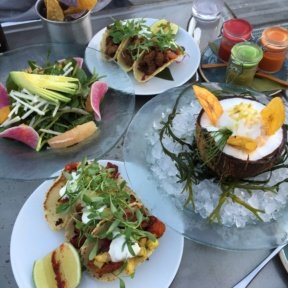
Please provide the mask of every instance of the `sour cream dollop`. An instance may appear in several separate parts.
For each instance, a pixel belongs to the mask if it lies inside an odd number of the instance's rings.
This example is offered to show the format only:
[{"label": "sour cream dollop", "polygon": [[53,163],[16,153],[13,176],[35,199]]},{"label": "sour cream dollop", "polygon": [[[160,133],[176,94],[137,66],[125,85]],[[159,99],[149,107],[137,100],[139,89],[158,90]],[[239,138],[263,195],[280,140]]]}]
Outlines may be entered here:
[{"label": "sour cream dollop", "polygon": [[126,240],[124,235],[120,235],[113,239],[110,245],[109,251],[108,252],[111,258],[112,262],[118,262],[123,261],[129,258],[132,258],[139,254],[141,249],[139,245],[136,242],[131,245],[132,247],[133,252],[134,250],[135,255],[132,255],[128,249],[128,247],[126,243],[125,244]]}]

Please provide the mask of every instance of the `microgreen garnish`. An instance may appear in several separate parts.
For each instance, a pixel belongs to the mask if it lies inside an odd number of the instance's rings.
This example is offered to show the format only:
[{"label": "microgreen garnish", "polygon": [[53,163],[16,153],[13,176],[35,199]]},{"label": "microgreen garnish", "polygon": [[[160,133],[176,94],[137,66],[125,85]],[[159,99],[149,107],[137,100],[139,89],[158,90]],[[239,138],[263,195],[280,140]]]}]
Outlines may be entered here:
[{"label": "microgreen garnish", "polygon": [[205,142],[207,146],[206,152],[207,150],[207,155],[206,157],[205,164],[207,163],[219,155],[223,150],[227,142],[228,138],[232,135],[232,131],[227,128],[222,128],[216,131],[202,132],[203,134],[204,132]]},{"label": "microgreen garnish", "polygon": [[[105,238],[112,239],[118,235],[124,235],[128,248],[132,255],[136,254],[132,250],[132,244],[141,238],[146,237],[151,240],[156,241],[155,236],[149,232],[142,229],[141,225],[143,221],[148,220],[148,216],[144,207],[136,200],[131,200],[131,192],[127,187],[126,182],[120,178],[114,178],[113,173],[115,168],[105,168],[99,165],[97,161],[82,163],[76,172],[77,178],[73,180],[69,172],[62,173],[68,181],[65,196],[69,200],[58,205],[56,213],[73,213],[77,204],[81,203],[81,205],[87,208],[89,212],[88,218],[90,219],[87,223],[83,223],[75,217],[76,228],[80,230],[81,234],[95,243],[94,250],[91,255],[92,256],[98,248],[98,241]],[[104,221],[106,229],[98,233],[91,238],[91,233],[100,222]],[[72,180],[72,184],[68,183]]]},{"label": "microgreen garnish", "polygon": [[[159,131],[159,135],[160,141],[163,151],[173,162],[178,171],[178,182],[184,184],[183,191],[187,192],[187,198],[184,204],[186,207],[190,202],[194,209],[193,186],[198,184],[205,179],[210,179],[219,186],[222,192],[219,197],[218,202],[211,214],[208,217],[208,221],[221,223],[220,211],[222,207],[229,199],[248,210],[259,220],[262,221],[261,216],[265,211],[258,209],[247,203],[235,194],[235,190],[239,189],[251,195],[255,191],[259,191],[277,193],[281,185],[288,182],[288,177],[272,185],[270,181],[272,176],[272,172],[281,169],[288,169],[288,144],[286,141],[285,149],[277,164],[268,170],[259,175],[266,173],[271,175],[264,180],[246,179],[235,179],[219,177],[207,167],[207,160],[205,163],[201,158],[196,143],[195,136],[190,144],[176,136],[173,131],[173,121],[177,114],[179,105],[181,98],[190,87],[189,86],[182,91],[176,100],[172,110],[167,116],[167,120],[161,122],[162,126]],[[229,129],[225,128],[217,131],[207,132],[209,139],[211,145],[208,145],[210,148],[207,159],[210,160],[217,156],[223,149],[231,133]],[[164,138],[170,138],[176,143],[182,146],[182,152],[178,153],[169,150],[165,145]],[[221,96],[220,90],[212,93]],[[245,96],[252,98],[250,94],[245,93]],[[242,94],[233,96],[244,96]],[[286,130],[288,126],[284,126]],[[227,96],[226,92],[223,93]]]},{"label": "microgreen garnish", "polygon": [[108,26],[108,36],[112,37],[112,41],[116,44],[120,44],[123,40],[137,36],[141,33],[144,37],[148,32],[148,27],[149,26],[145,25],[145,20],[143,19],[133,19],[131,20],[123,21],[119,20],[115,20],[112,24]]}]

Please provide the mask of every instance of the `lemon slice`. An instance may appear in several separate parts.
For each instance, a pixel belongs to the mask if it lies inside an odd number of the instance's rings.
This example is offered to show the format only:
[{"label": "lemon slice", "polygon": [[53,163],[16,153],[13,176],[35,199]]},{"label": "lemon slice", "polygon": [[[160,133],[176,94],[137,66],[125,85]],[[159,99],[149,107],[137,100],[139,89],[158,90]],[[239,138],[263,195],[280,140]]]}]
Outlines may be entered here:
[{"label": "lemon slice", "polygon": [[64,283],[66,288],[75,288],[79,285],[81,278],[81,265],[79,255],[77,251],[71,244],[67,243],[63,243],[58,247],[50,253],[42,258],[35,261],[33,268],[33,277],[34,283],[36,288],[57,288],[59,282]]},{"label": "lemon slice", "polygon": [[[171,29],[172,34],[176,35],[178,31],[179,28],[177,24],[170,22],[169,21],[165,19],[161,19],[151,25],[150,29],[152,33],[156,33],[162,28],[164,32],[169,32],[170,29]],[[170,25],[170,28],[169,27]]]}]

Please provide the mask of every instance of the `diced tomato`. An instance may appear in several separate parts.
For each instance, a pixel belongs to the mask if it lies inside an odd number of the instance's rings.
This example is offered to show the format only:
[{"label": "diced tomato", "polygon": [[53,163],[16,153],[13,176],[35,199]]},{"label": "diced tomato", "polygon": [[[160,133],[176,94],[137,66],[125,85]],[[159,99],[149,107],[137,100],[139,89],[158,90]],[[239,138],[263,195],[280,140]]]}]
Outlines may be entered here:
[{"label": "diced tomato", "polygon": [[164,223],[160,221],[157,217],[153,216],[149,216],[149,220],[148,223],[145,223],[144,226],[147,226],[144,229],[149,232],[155,235],[157,237],[155,238],[160,238],[164,233],[166,229],[166,227]]},{"label": "diced tomato", "polygon": [[64,170],[68,172],[77,171],[77,168],[79,163],[77,162],[72,162],[67,164],[66,164],[64,168]]},{"label": "diced tomato", "polygon": [[106,169],[111,169],[111,168],[115,170],[111,173],[111,178],[117,179],[118,178],[120,174],[118,168],[118,166],[110,162],[108,162],[106,166]]},{"label": "diced tomato", "polygon": [[166,53],[167,56],[169,60],[172,60],[177,58],[178,56],[176,53],[171,50],[167,50]]}]

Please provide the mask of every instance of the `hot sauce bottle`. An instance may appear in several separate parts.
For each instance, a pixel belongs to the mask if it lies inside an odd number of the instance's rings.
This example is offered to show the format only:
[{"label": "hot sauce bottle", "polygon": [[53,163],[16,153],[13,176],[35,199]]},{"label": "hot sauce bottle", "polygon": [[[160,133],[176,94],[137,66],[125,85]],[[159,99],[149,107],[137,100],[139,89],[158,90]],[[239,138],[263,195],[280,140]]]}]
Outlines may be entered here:
[{"label": "hot sauce bottle", "polygon": [[265,29],[262,33],[259,43],[262,47],[264,52],[263,58],[259,64],[259,68],[265,72],[272,73],[279,71],[282,67],[287,53],[288,47],[288,30],[284,28],[277,26],[273,26],[275,27],[270,27]]},{"label": "hot sauce bottle", "polygon": [[219,49],[218,55],[223,61],[227,62],[229,59],[231,52],[232,47],[237,43],[249,40],[251,38],[252,28],[251,24],[247,21],[243,19],[231,19],[223,23],[222,37]]}]

